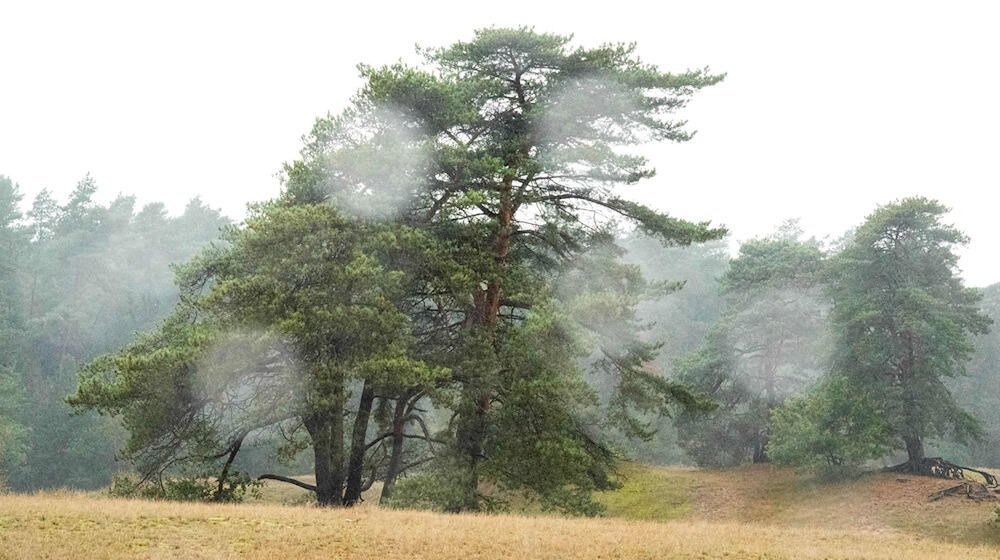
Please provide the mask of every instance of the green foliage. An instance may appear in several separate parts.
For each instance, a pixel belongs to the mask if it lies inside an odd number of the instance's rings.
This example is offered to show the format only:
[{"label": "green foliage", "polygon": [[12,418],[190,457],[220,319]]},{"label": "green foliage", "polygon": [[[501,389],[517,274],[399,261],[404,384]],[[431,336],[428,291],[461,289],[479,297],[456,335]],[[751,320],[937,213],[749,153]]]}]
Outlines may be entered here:
[{"label": "green foliage", "polygon": [[768,461],[769,414],[788,397],[802,392],[809,383],[818,377],[826,351],[826,308],[817,287],[825,256],[813,241],[800,241],[801,232],[793,221],[770,237],[742,243],[738,258],[733,259],[719,281],[720,295],[725,305],[721,316],[698,349],[674,363],[677,379],[712,397],[717,407],[706,414],[686,412],[677,421],[679,443],[691,458],[703,466],[725,466]]},{"label": "green foliage", "polygon": [[172,476],[156,482],[142,479],[134,473],[120,473],[115,475],[108,490],[109,496],[121,498],[139,498],[151,500],[160,500],[198,502],[215,501],[225,503],[242,503],[247,497],[259,499],[262,483],[246,473],[234,472],[229,474],[220,492],[216,481],[212,479],[209,473],[198,475],[192,474]]},{"label": "green foliage", "polygon": [[31,432],[24,422],[27,398],[20,372],[20,356],[25,327],[19,304],[20,297],[17,266],[28,241],[24,230],[18,223],[21,217],[18,205],[21,199],[18,186],[5,176],[0,175],[0,484],[6,483],[11,475],[22,469],[26,461]]},{"label": "green foliage", "polygon": [[[458,512],[468,507],[465,489],[472,482],[469,478],[469,471],[445,458],[432,469],[405,477],[397,482],[392,498],[382,504],[395,509],[418,509],[442,512]],[[494,500],[485,502],[492,507],[492,512],[502,512],[505,508],[503,502]]]},{"label": "green foliage", "polygon": [[[634,328],[643,340],[660,341],[655,358],[643,366],[651,373],[659,375],[672,371],[674,362],[697,349],[720,316],[723,302],[718,290],[717,278],[725,272],[729,259],[725,242],[719,241],[682,247],[663,247],[660,242],[645,236],[633,235],[622,241],[622,247],[628,251],[621,260],[640,267],[642,275],[651,288],[636,307],[638,324]],[[688,463],[692,460],[679,445],[675,422],[676,410],[670,410],[670,416],[649,413],[642,416],[646,432],[656,432],[648,439],[631,437],[611,426],[604,430],[615,448],[628,457],[648,463],[667,465]],[[598,374],[588,375],[588,380],[598,391],[604,403],[615,391],[614,379]]]},{"label": "green foliage", "polygon": [[78,365],[127,341],[137,330],[148,328],[164,315],[177,297],[169,270],[170,263],[184,260],[215,237],[226,220],[195,199],[178,218],[167,216],[162,205],[153,204],[137,211],[134,197],[119,197],[106,206],[94,201],[97,184],[89,175],[81,181],[62,205],[46,191],[39,193],[26,217],[20,214],[18,188],[6,177],[0,177],[0,412],[0,468],[13,488],[20,491],[63,486],[94,488],[106,485],[115,466],[114,449],[120,444],[121,430],[116,424],[91,415],[73,415],[63,400],[73,389]]},{"label": "green foliage", "polygon": [[834,303],[832,316],[836,332],[834,370],[850,377],[853,386],[863,387],[892,429],[888,435],[894,444],[906,446],[911,462],[922,458],[924,439],[950,437],[959,442],[982,436],[980,424],[959,406],[944,380],[961,376],[973,351],[972,335],[986,333],[991,320],[980,311],[981,292],[963,286],[957,270],[956,246],[966,243],[966,236],[941,220],[947,209],[938,202],[922,198],[909,198],[878,208],[856,232],[852,243],[833,259],[829,279],[829,292]]},{"label": "green foliage", "polygon": [[877,401],[865,393],[864,388],[853,386],[847,377],[837,376],[825,380],[807,396],[791,399],[771,413],[769,451],[772,459],[778,464],[789,465],[816,472],[824,476],[834,478],[854,473],[865,461],[883,456],[890,448],[887,437],[891,432],[890,424],[877,407]]},{"label": "green foliage", "polygon": [[[476,508],[473,486],[479,474],[498,478],[505,491],[526,490],[544,499],[572,501],[558,495],[566,486],[587,493],[583,473],[603,461],[600,445],[586,443],[594,397],[586,394],[577,362],[590,353],[601,376],[613,381],[606,407],[611,420],[629,435],[651,436],[651,417],[677,407],[701,407],[701,401],[685,387],[647,369],[660,345],[641,339],[635,308],[646,293],[666,289],[644,285],[637,267],[621,266],[609,232],[619,218],[668,245],[686,245],[722,237],[724,229],[678,219],[618,196],[614,189],[654,175],[646,160],[626,148],[652,141],[686,141],[693,135],[675,115],[696,91],[723,79],[704,70],[671,75],[639,60],[633,46],[570,47],[570,38],[519,28],[478,30],[471,41],[422,51],[424,66],[360,67],[365,85],[346,112],[317,121],[299,160],[286,166],[286,200],[297,205],[329,200],[361,217],[388,217],[426,232],[434,249],[422,283],[412,293],[417,306],[415,333],[434,332],[418,352],[449,366],[457,383],[435,401],[457,412],[453,434],[473,473],[464,503]],[[567,350],[529,349],[519,332],[547,315],[557,325],[541,335],[555,337]],[[539,450],[520,439],[531,420],[535,420]]]},{"label": "green foliage", "polygon": [[[996,381],[1000,358],[1000,330],[992,328],[989,333],[977,335],[972,340],[975,350],[966,368],[967,375],[946,380],[946,384],[959,406],[966,410],[980,422],[983,429],[983,440],[975,445],[963,445],[957,442],[945,441],[936,444],[935,454],[950,457],[955,463],[988,467],[1000,467],[1000,418],[996,413],[996,403],[1000,401],[1000,386]],[[1000,319],[1000,284],[995,284],[981,290],[983,297],[980,305],[982,312],[996,324]]]},{"label": "green foliage", "polygon": [[[428,364],[414,356],[409,317],[402,311],[409,276],[403,267],[420,258],[423,235],[408,228],[346,216],[330,204],[292,205],[275,202],[253,206],[245,223],[224,232],[225,247],[213,247],[177,270],[183,296],[173,315],[121,351],[96,360],[82,370],[79,389],[71,399],[73,405],[120,417],[129,431],[125,454],[148,479],[181,463],[201,473],[221,457],[238,453],[247,437],[264,446],[269,438],[274,454],[291,459],[305,444],[293,435],[305,427],[317,458],[323,455],[331,464],[317,462],[317,468],[344,472],[344,420],[350,396],[347,388],[360,381],[389,397],[397,391],[423,385],[432,387],[449,376],[448,368]],[[341,488],[325,488],[319,500],[340,501]],[[354,429],[362,437],[368,426],[364,422]]]}]

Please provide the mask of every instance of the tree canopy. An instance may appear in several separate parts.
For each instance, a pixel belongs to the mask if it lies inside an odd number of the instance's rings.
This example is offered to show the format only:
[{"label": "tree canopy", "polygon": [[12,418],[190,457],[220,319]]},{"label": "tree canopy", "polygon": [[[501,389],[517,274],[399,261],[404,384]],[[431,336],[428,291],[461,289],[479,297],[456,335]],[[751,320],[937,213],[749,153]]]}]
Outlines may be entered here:
[{"label": "tree canopy", "polygon": [[[437,49],[421,49],[424,65],[360,66],[365,85],[349,108],[340,115],[319,120],[307,140],[302,159],[286,166],[288,198],[300,204],[334,199],[342,206],[370,216],[372,208],[389,209],[393,218],[430,232],[449,251],[443,258],[462,263],[463,274],[431,289],[439,301],[428,303],[427,308],[450,314],[457,338],[486,351],[469,353],[479,358],[455,370],[464,387],[455,429],[471,474],[466,507],[475,508],[480,460],[488,458],[493,406],[506,375],[522,379],[527,372],[507,371],[502,359],[504,334],[526,314],[540,305],[530,296],[582,255],[604,236],[612,219],[623,219],[668,244],[686,245],[719,238],[725,230],[672,217],[622,197],[616,189],[654,175],[644,158],[621,149],[650,141],[687,141],[693,136],[674,115],[698,89],[718,83],[723,77],[701,69],[680,74],[665,73],[638,58],[631,45],[606,45],[595,48],[571,47],[570,38],[521,28],[478,30],[472,40]],[[601,346],[603,357],[598,363],[621,378],[614,401],[622,412],[630,403],[648,407],[657,399],[691,404],[696,399],[679,385],[648,374],[640,365],[653,356],[655,345],[634,339]],[[614,415],[626,426],[640,427],[628,413]],[[630,305],[605,298],[605,305]]]},{"label": "tree canopy", "polygon": [[[228,248],[211,250],[181,270],[182,301],[173,318],[123,352],[95,362],[85,374],[74,403],[124,415],[131,424],[133,449],[158,449],[169,415],[188,410],[212,437],[186,437],[169,452],[210,440],[212,452],[199,448],[201,458],[221,458],[239,448],[219,413],[189,388],[204,366],[197,363],[222,333],[255,328],[295,350],[290,358],[278,347],[264,354],[273,367],[297,364],[303,392],[286,407],[306,429],[316,458],[317,495],[322,503],[353,502],[362,464],[380,469],[366,432],[393,408],[393,457],[403,437],[397,419],[420,424],[425,442],[446,442],[427,470],[458,482],[447,509],[479,509],[495,500],[479,491],[483,475],[504,491],[526,490],[549,506],[593,513],[589,490],[606,484],[613,455],[599,436],[602,423],[613,422],[632,435],[650,436],[647,414],[706,405],[688,388],[648,369],[660,344],[642,339],[636,307],[644,299],[677,290],[679,283],[646,283],[637,266],[622,264],[614,233],[621,220],[671,246],[720,239],[725,230],[676,218],[624,198],[617,188],[654,176],[646,160],[626,148],[651,141],[688,141],[693,135],[675,115],[697,91],[723,79],[702,69],[673,75],[639,60],[632,45],[570,46],[571,38],[520,28],[478,30],[471,41],[421,51],[423,65],[360,66],[365,84],[343,113],[318,120],[305,141],[301,159],[286,165],[283,194],[227,234]],[[615,382],[604,414],[594,414],[599,400],[581,377],[585,361]],[[414,407],[421,399],[451,414],[446,424],[428,427]],[[166,378],[182,389],[173,403],[142,404]],[[231,368],[232,375],[259,375],[259,364]],[[356,419],[349,444],[344,440],[344,414]],[[352,390],[360,391],[356,407],[345,408]]]},{"label": "tree canopy", "polygon": [[837,334],[833,368],[852,379],[855,387],[875,396],[880,411],[893,427],[892,435],[905,447],[911,469],[917,470],[924,457],[924,442],[927,438],[951,435],[960,440],[980,436],[981,430],[974,418],[958,406],[944,380],[962,375],[973,350],[971,336],[986,332],[991,321],[980,311],[981,292],[964,287],[958,272],[955,248],[967,242],[965,235],[941,220],[947,209],[938,202],[923,198],[908,198],[878,208],[857,231],[851,244],[835,258],[831,268],[830,293],[833,304],[832,318]]}]

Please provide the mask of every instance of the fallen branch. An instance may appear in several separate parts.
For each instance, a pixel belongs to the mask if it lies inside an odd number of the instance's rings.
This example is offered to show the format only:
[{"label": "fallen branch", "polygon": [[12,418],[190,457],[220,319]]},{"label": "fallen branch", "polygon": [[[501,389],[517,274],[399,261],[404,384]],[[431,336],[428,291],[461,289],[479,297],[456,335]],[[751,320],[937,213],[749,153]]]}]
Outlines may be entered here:
[{"label": "fallen branch", "polygon": [[958,485],[940,490],[932,493],[928,497],[928,501],[935,501],[948,496],[959,496],[963,495],[970,499],[977,501],[997,501],[998,497],[989,491],[987,487],[981,483],[969,481],[965,481]]},{"label": "fallen branch", "polygon": [[274,480],[291,484],[316,493],[317,490],[316,486],[308,484],[292,478],[271,474],[263,474],[258,477],[257,481],[264,480]]}]

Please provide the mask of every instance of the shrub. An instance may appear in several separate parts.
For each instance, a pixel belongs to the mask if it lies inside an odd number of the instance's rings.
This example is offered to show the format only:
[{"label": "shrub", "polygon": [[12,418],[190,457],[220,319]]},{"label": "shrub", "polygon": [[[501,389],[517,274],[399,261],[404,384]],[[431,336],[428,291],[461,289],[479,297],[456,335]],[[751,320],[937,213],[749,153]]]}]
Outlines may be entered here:
[{"label": "shrub", "polygon": [[815,472],[824,477],[841,477],[855,473],[864,461],[884,455],[891,448],[890,426],[869,398],[844,377],[832,377],[821,384],[806,397],[789,400],[771,413],[769,452],[775,463],[788,465]]},{"label": "shrub", "polygon": [[247,496],[259,498],[262,483],[243,472],[234,472],[229,474],[221,492],[216,496],[218,488],[216,480],[210,476],[198,475],[187,475],[165,479],[161,481],[142,481],[135,473],[126,473],[115,475],[108,491],[111,496],[116,497],[177,501],[215,501],[237,503],[243,502]]},{"label": "shrub", "polygon": [[[405,477],[396,482],[393,494],[388,503],[389,507],[400,509],[422,509],[443,512],[457,512],[468,508],[467,499],[467,494],[464,490],[469,483],[464,472],[458,469],[443,469],[439,468]],[[491,508],[491,502],[487,502],[486,507]],[[497,507],[499,503],[492,506]]]}]

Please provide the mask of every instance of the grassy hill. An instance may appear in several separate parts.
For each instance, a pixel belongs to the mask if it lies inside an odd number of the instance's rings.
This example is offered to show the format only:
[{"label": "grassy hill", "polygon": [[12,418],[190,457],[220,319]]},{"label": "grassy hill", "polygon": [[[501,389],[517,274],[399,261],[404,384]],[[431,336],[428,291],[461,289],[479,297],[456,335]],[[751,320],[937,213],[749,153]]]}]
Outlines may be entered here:
[{"label": "grassy hill", "polygon": [[[368,505],[346,511],[274,504],[212,505],[113,500],[89,494],[57,493],[0,497],[0,559],[41,558],[267,558],[422,558],[440,560],[480,558],[624,559],[661,558],[707,559],[944,558],[1000,558],[1000,530],[987,525],[995,506],[955,497],[928,503],[927,493],[949,485],[947,481],[878,473],[848,483],[822,484],[800,478],[786,470],[759,467],[720,471],[632,466],[625,468],[622,490],[602,495],[610,518],[586,519],[509,515],[454,515],[384,510]],[[270,500],[297,500],[286,488],[268,487],[264,496]]]},{"label": "grassy hill", "polygon": [[[679,519],[712,522],[731,522],[797,528],[823,528],[885,532],[898,532],[945,542],[1000,546],[1000,529],[988,525],[998,504],[977,502],[962,498],[949,498],[932,502],[927,499],[929,493],[955,485],[954,481],[878,472],[847,482],[827,483],[798,476],[793,471],[764,465],[721,470],[703,470],[679,468],[660,468],[634,465],[624,469],[623,489],[602,496],[609,516],[633,519],[658,520]],[[1000,547],[995,556],[1000,558]]]}]

